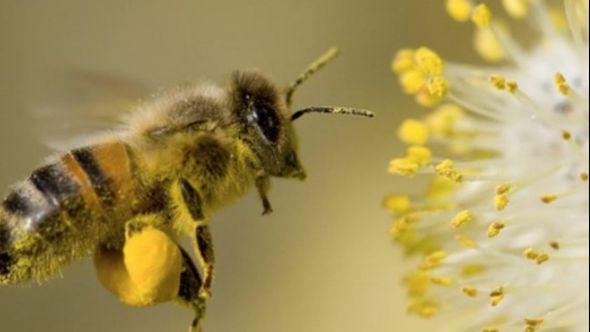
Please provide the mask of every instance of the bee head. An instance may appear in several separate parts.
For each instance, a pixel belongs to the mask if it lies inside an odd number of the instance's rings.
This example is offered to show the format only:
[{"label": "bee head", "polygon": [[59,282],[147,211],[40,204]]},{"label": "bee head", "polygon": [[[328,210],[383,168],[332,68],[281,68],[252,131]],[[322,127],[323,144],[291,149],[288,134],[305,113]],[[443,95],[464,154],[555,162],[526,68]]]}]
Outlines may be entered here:
[{"label": "bee head", "polygon": [[242,139],[249,145],[260,160],[260,164],[269,175],[278,177],[304,179],[306,174],[298,156],[298,146],[293,121],[308,113],[324,113],[357,115],[369,117],[374,117],[373,113],[365,110],[342,107],[315,106],[298,110],[292,113],[289,110],[291,106],[293,94],[299,86],[338,54],[337,49],[332,48],[314,62],[292,83],[285,90],[280,91],[269,81],[263,76],[255,72],[235,72],[232,79],[231,92],[232,110],[237,117],[240,124]]}]

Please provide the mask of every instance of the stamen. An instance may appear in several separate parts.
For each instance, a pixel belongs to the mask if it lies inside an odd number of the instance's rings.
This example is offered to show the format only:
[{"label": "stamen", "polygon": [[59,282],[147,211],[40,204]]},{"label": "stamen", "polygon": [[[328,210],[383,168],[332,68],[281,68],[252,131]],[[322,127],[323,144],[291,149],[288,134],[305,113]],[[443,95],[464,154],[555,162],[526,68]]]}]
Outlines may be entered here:
[{"label": "stamen", "polygon": [[488,237],[492,238],[493,237],[497,236],[500,232],[500,231],[506,227],[505,222],[501,221],[496,221],[489,225],[487,232]]},{"label": "stamen", "polygon": [[453,217],[451,221],[451,226],[454,228],[458,228],[469,222],[473,220],[473,214],[469,211],[467,210],[463,210]]},{"label": "stamen", "polygon": [[462,287],[462,292],[466,295],[470,297],[476,297],[478,293],[478,292],[476,288],[472,286],[467,285]]},{"label": "stamen", "polygon": [[504,288],[501,286],[500,286],[496,288],[490,293],[491,304],[492,306],[496,306],[504,299],[505,295]]}]

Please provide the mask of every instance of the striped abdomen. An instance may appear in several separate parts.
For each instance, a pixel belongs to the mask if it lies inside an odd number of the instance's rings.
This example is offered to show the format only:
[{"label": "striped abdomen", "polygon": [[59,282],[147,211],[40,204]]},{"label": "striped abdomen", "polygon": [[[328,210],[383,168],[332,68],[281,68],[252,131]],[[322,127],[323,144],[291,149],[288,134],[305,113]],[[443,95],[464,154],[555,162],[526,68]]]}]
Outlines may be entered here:
[{"label": "striped abdomen", "polygon": [[111,235],[114,229],[118,229],[131,210],[132,203],[135,199],[136,185],[132,175],[132,162],[127,145],[121,142],[116,141],[74,150],[60,157],[58,161],[35,170],[28,179],[16,185],[3,201],[0,210],[0,284],[24,281],[32,278],[43,280],[55,273],[65,264],[78,257],[85,256],[93,251],[98,242]]}]

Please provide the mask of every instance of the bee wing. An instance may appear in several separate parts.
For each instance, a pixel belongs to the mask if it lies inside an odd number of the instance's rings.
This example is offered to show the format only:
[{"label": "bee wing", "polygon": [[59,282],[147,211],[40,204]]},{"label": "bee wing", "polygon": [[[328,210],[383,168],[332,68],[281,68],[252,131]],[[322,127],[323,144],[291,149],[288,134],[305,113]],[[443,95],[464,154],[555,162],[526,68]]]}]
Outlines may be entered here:
[{"label": "bee wing", "polygon": [[54,79],[40,98],[44,102],[32,107],[37,135],[44,144],[56,150],[65,150],[82,145],[91,137],[106,132],[116,130],[121,124],[121,118],[133,110],[147,94],[149,90],[146,86],[118,76],[88,71],[71,71]]}]

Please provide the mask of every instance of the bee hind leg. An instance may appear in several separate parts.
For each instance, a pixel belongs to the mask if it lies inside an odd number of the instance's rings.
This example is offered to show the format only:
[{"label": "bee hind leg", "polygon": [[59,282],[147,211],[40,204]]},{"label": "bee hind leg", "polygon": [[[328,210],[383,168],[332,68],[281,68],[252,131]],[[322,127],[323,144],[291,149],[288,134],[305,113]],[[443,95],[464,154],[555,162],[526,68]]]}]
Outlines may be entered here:
[{"label": "bee hind leg", "polygon": [[203,287],[203,280],[192,260],[190,256],[183,248],[179,247],[183,260],[182,271],[180,277],[180,284],[177,297],[177,301],[193,310],[195,316],[189,328],[189,332],[202,332],[203,328],[202,326],[205,314],[206,304],[206,299],[200,295],[200,293]]}]

